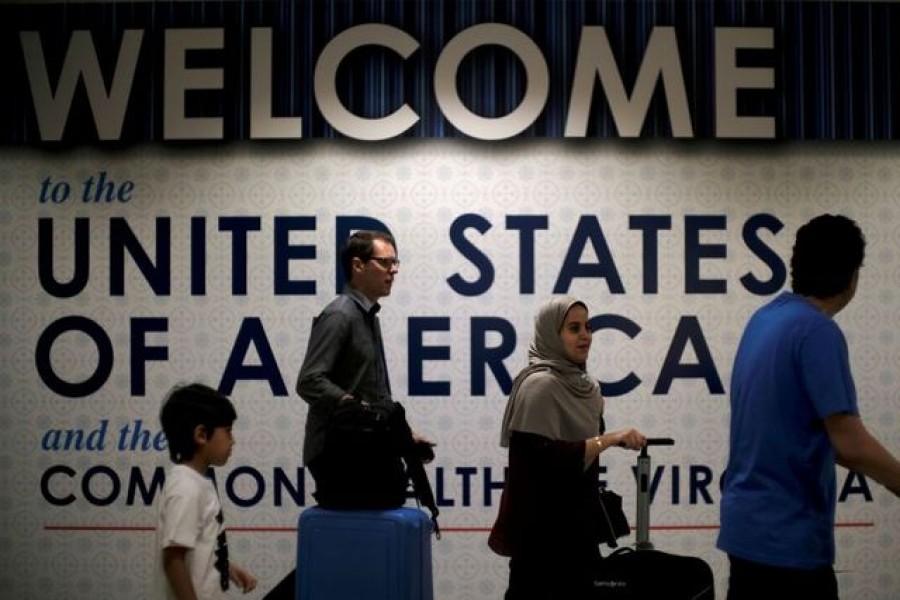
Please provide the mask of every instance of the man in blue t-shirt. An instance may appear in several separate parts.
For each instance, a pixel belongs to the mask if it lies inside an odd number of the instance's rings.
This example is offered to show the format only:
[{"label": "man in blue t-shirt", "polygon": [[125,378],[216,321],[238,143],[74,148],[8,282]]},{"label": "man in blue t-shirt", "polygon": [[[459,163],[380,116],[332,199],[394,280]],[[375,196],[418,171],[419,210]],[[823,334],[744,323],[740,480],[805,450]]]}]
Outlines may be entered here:
[{"label": "man in blue t-shirt", "polygon": [[737,350],[731,380],[730,450],[722,494],[718,547],[730,556],[729,600],[781,597],[793,590],[818,600],[838,599],[837,584],[833,568],[836,493],[835,463],[872,478],[900,496],[900,463],[867,430],[860,418],[844,335],[832,318],[852,300],[856,290],[866,242],[857,224],[844,216],[825,215],[814,218],[798,230],[791,260],[792,291],[780,294],[750,317]]}]

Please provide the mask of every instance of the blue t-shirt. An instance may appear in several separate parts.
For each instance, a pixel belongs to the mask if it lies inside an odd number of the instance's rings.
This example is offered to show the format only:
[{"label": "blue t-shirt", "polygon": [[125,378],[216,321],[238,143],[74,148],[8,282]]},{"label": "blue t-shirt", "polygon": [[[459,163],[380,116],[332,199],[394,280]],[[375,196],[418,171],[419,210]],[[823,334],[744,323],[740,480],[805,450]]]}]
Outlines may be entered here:
[{"label": "blue t-shirt", "polygon": [[754,314],[747,325],[736,354],[731,381],[730,451],[722,495],[718,547],[728,554],[756,562],[790,568],[819,568],[834,563],[834,519],[836,500],[835,455],[824,425],[824,418],[837,414],[858,414],[856,392],[850,371],[846,340],[834,321],[802,296],[784,292]]}]

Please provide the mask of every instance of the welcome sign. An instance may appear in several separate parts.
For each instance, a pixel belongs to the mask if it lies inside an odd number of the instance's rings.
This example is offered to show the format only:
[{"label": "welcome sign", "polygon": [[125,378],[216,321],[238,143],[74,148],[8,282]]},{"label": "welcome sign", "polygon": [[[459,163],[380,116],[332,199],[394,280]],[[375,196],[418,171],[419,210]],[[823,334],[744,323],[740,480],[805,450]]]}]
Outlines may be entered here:
[{"label": "welcome sign", "polygon": [[[235,455],[216,473],[235,558],[260,577],[259,599],[295,565],[297,516],[315,502],[300,457],[306,406],[293,390],[313,318],[342,286],[337,249],[355,228],[384,228],[395,234],[403,264],[381,316],[392,386],[416,430],[437,441],[437,459],[428,469],[441,511],[443,539],[434,543],[435,595],[442,600],[502,598],[508,565],[485,546],[504,480],[507,455],[498,445],[500,421],[512,378],[525,364],[534,313],[549,296],[568,293],[587,301],[595,332],[588,369],[603,385],[607,424],[676,439],[676,446],[653,451],[651,536],[658,548],[707,559],[723,596],[728,561],[714,548],[728,432],[728,382],[736,344],[750,312],[790,284],[787,264],[796,227],[822,211],[847,214],[858,221],[869,242],[859,293],[837,320],[847,335],[864,421],[891,451],[898,452],[900,341],[890,325],[900,320],[896,151],[889,143],[816,143],[801,140],[891,140],[896,132],[896,74],[889,68],[897,6],[890,2],[233,2],[0,4],[5,88],[0,97],[0,196],[3,352],[0,453],[0,586],[15,598],[143,598],[152,580],[155,505],[169,458],[157,415],[163,397],[175,382],[202,381],[231,395],[238,410]],[[838,576],[843,598],[894,598],[900,591],[895,565],[900,522],[896,499],[871,481],[841,469],[838,476]],[[613,450],[603,456],[602,479],[623,496],[633,521],[634,454]]]},{"label": "welcome sign", "polygon": [[626,1],[428,2],[379,1],[300,2],[263,0],[214,2],[128,2],[3,5],[2,48],[8,67],[0,133],[6,142],[244,140],[337,137],[373,141],[404,137],[465,137],[491,141],[522,137],[609,138],[656,137],[734,139],[894,139],[898,131],[892,100],[899,81],[891,62],[898,45],[891,35],[900,20],[895,2],[866,2]]}]

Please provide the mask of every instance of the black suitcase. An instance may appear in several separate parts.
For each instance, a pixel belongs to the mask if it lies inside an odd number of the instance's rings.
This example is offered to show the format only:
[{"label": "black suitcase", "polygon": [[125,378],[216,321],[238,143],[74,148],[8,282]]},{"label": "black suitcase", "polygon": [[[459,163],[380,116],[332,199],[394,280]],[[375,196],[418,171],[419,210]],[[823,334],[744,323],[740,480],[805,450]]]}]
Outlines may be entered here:
[{"label": "black suitcase", "polygon": [[[637,487],[636,538],[635,548],[625,547],[616,550],[602,560],[594,584],[597,600],[714,600],[715,596],[713,573],[708,564],[698,557],[677,555],[655,550],[649,539],[650,477],[650,457],[645,446],[637,458]],[[669,438],[648,438],[647,445],[671,445],[675,442]]]}]

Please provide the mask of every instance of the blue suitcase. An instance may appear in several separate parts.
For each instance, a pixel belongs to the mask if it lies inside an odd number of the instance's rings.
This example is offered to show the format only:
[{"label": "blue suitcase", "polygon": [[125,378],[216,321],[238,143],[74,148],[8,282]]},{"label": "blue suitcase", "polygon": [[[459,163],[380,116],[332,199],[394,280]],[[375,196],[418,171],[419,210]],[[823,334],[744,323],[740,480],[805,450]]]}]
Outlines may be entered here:
[{"label": "blue suitcase", "polygon": [[305,600],[433,600],[431,544],[432,521],[422,510],[406,507],[390,510],[333,510],[311,507],[301,513],[298,524],[297,599]]}]

